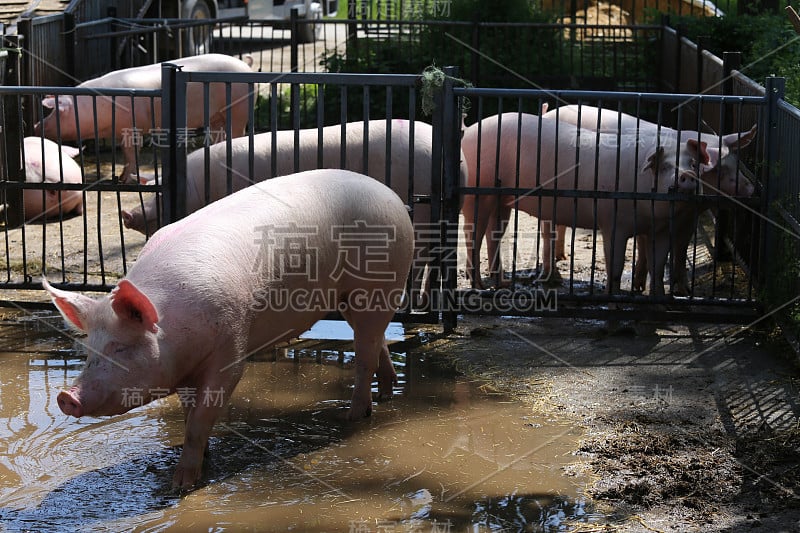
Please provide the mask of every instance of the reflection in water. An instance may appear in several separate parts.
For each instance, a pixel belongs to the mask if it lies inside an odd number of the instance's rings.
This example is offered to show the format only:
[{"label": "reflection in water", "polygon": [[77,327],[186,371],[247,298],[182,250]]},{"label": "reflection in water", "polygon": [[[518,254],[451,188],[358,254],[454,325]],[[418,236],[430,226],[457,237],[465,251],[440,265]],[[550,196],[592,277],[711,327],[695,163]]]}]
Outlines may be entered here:
[{"label": "reflection in water", "polygon": [[254,356],[210,442],[203,486],[182,498],[170,493],[169,486],[183,436],[182,410],[173,396],[117,417],[69,419],[59,412],[54,396],[78,375],[82,361],[69,342],[54,332],[61,319],[47,313],[33,320],[7,316],[0,324],[4,342],[0,356],[0,521],[7,530],[90,531],[240,530],[271,531],[477,531],[500,530],[561,531],[570,524],[600,520],[581,503],[578,480],[562,474],[580,433],[577,428],[532,415],[530,410],[502,396],[487,393],[463,378],[415,355],[393,354],[399,377],[395,400],[379,405],[371,418],[355,423],[341,422],[352,390],[352,346],[343,341],[305,342],[288,350]]}]

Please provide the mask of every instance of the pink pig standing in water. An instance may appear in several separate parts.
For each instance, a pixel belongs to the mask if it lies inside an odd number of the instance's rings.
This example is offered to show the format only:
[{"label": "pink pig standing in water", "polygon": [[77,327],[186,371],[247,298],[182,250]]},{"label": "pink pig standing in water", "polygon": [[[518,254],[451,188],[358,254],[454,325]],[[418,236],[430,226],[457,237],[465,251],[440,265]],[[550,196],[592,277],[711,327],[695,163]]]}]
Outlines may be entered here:
[{"label": "pink pig standing in water", "polygon": [[[413,254],[413,229],[405,205],[390,189],[372,178],[344,170],[316,170],[273,179],[241,190],[159,230],[147,243],[129,273],[108,296],[96,299],[54,288],[42,281],[66,321],[87,335],[88,358],[84,369],[71,388],[59,393],[57,400],[63,413],[77,417],[121,414],[133,408],[124,401],[126,389],[142,391],[143,403],[154,400],[152,390],[175,392],[185,386],[197,392],[196,406],[186,406],[184,446],[173,479],[173,486],[188,489],[200,479],[204,451],[213,425],[224,409],[222,402],[202,402],[203,394],[221,394],[226,402],[241,377],[247,356],[297,336],[334,309],[340,311],[354,331],[355,385],[348,417],[351,421],[372,414],[371,381],[378,375],[379,399],[390,397],[396,377],[383,333],[401,302]],[[300,300],[327,304],[294,308],[286,303]]]}]

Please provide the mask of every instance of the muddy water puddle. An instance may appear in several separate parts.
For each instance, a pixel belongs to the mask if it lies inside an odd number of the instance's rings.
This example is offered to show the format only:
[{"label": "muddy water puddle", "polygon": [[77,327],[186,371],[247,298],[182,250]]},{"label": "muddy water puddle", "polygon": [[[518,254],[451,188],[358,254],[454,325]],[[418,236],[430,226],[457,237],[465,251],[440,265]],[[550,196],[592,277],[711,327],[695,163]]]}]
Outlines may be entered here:
[{"label": "muddy water puddle", "polygon": [[[71,419],[59,412],[55,395],[79,374],[83,359],[61,332],[62,318],[48,312],[17,314],[2,312],[0,322],[0,530],[15,531],[379,531],[566,531],[578,524],[600,520],[584,505],[580,488],[587,480],[565,474],[562,467],[573,462],[581,429],[546,416],[536,415],[528,408],[413,353],[413,340],[390,345],[399,379],[394,400],[377,405],[372,417],[353,424],[341,421],[353,386],[351,343],[339,340],[309,341],[286,350],[254,356],[211,438],[202,487],[183,497],[173,494],[169,487],[183,437],[182,409],[175,395],[116,417]],[[325,325],[313,335],[335,337],[346,336],[335,326]],[[402,340],[402,327],[397,325],[389,337]]]}]

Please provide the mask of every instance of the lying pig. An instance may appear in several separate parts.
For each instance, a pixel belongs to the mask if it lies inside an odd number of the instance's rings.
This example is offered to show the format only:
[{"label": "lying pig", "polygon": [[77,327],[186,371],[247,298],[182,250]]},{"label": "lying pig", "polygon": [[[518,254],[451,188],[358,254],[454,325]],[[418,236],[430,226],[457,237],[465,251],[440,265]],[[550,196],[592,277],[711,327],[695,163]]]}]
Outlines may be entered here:
[{"label": "lying pig", "polygon": [[[77,417],[121,414],[134,407],[125,401],[126,391],[140,391],[143,404],[155,399],[153,391],[191,390],[197,392],[195,405],[185,407],[186,428],[183,449],[173,479],[174,487],[189,488],[200,479],[203,455],[212,427],[241,377],[247,356],[298,336],[331,311],[339,310],[354,330],[355,386],[347,419],[355,420],[372,414],[371,381],[377,372],[380,398],[389,398],[396,377],[383,334],[401,300],[413,253],[413,229],[404,203],[390,189],[371,178],[345,170],[316,170],[270,180],[239,191],[159,230],[147,243],[126,276],[108,296],[96,299],[54,288],[42,281],[67,323],[87,334],[87,364],[71,388],[58,394],[57,401],[63,413]],[[201,400],[208,393],[215,393],[215,401]]]},{"label": "lying pig", "polygon": [[[709,163],[704,143],[691,138],[678,144],[674,137],[653,135],[644,140],[638,161],[634,151],[617,151],[608,135],[579,129],[552,119],[517,113],[508,113],[487,118],[467,128],[461,141],[468,168],[468,187],[519,187],[534,192],[539,189],[665,193],[676,188],[688,192],[694,191],[699,163]],[[649,262],[652,269],[663,274],[669,239],[658,238],[668,226],[672,209],[669,202],[657,201],[652,207],[639,200],[638,206],[631,200],[538,197],[530,193],[522,197],[466,194],[463,203],[468,273],[477,287],[481,285],[478,273],[474,268],[483,235],[487,238],[491,258],[497,258],[496,268],[502,280],[502,271],[496,251],[499,239],[489,228],[490,223],[500,218],[501,226],[506,223],[512,206],[547,222],[586,228],[599,228],[603,238],[609,292],[615,292],[620,285],[627,239],[652,227],[657,237],[654,255]],[[543,277],[549,277],[554,263],[553,251],[548,236],[543,235]],[[663,293],[663,285],[654,282],[654,292]]]},{"label": "lying pig", "polygon": [[[318,168],[342,168],[366,174],[390,186],[410,206],[409,181],[413,184],[413,194],[427,196],[431,194],[432,166],[432,126],[418,121],[413,123],[413,146],[412,150],[411,124],[408,120],[396,119],[389,121],[376,119],[368,122],[368,137],[364,139],[364,122],[353,122],[345,124],[345,138],[343,142],[341,125],[299,130],[297,145],[299,168],[295,168],[295,131],[289,130],[254,135],[254,148],[251,154],[249,137],[234,139],[231,143],[232,159],[227,161],[227,141],[210,146],[210,188],[206,190],[205,168],[206,162],[205,149],[195,150],[187,159],[187,187],[186,206],[188,212],[193,212],[207,203],[227,195],[227,180],[230,172],[232,180],[232,191],[236,191],[256,181],[293,172]],[[421,232],[431,222],[430,205],[418,204],[414,206],[414,223],[418,230],[416,257],[413,278],[414,295],[421,295],[423,305],[430,292],[429,287],[421,289],[425,266],[432,260],[431,243],[421,238]],[[154,194],[144,205],[122,213],[124,225],[146,234],[157,227],[157,198]],[[390,157],[387,157],[387,127],[391,128]],[[461,170],[461,184],[466,180],[466,166],[462,161]],[[256,180],[250,176],[251,157]],[[322,138],[321,148],[319,144],[320,134]],[[272,153],[274,141],[276,153]]]},{"label": "lying pig", "polygon": [[[70,141],[111,138],[121,141],[124,159],[124,165],[120,178],[123,183],[136,182],[136,155],[138,136],[130,137],[135,132],[147,133],[161,128],[161,98],[138,97],[134,98],[119,96],[115,97],[87,95],[73,96],[45,97],[41,105],[55,111],[33,126],[37,136],[43,132],[45,137]],[[125,88],[138,89],[160,89],[162,80],[161,63],[115,71],[82,83],[78,87],[90,89]],[[252,57],[246,56],[244,61],[230,56],[218,54],[207,54],[168,61],[181,67],[183,71],[251,72]],[[209,87],[208,106],[210,119],[209,130],[213,132],[225,132],[228,107],[226,99],[226,83],[212,83]],[[231,84],[231,132],[234,137],[244,134],[248,118],[248,84]],[[187,90],[187,128],[194,129],[204,126],[204,88],[202,83],[189,83]]]},{"label": "lying pig", "polygon": [[[728,196],[751,197],[755,187],[739,170],[738,151],[750,144],[755,137],[757,129],[755,125],[749,131],[721,136],[691,131],[678,131],[662,126],[661,131],[665,134],[683,138],[697,138],[706,143],[709,156],[709,164],[702,167],[699,178],[703,191],[709,194],[717,193]],[[588,129],[614,134],[632,135],[653,135],[658,129],[658,125],[624,113],[585,105],[567,105],[543,114],[543,116],[553,118]],[[695,218],[699,213],[712,207],[711,203],[702,203],[697,210],[684,211],[686,216],[674,219],[671,268],[672,294],[689,295],[688,277],[686,268],[687,250],[695,229]],[[649,242],[649,234],[643,233],[636,237],[638,259],[635,268],[633,280],[633,290],[644,290],[648,271],[646,252]],[[563,228],[559,227],[559,234],[563,236]]]},{"label": "lying pig", "polygon": [[[82,183],[81,167],[72,159],[80,152],[77,148],[59,145],[49,140],[36,137],[25,137],[24,142],[24,155],[26,182],[33,183],[60,183]],[[23,193],[25,222],[44,220],[62,215],[81,214],[83,207],[81,190],[61,191],[49,190],[45,191],[26,189]]]}]

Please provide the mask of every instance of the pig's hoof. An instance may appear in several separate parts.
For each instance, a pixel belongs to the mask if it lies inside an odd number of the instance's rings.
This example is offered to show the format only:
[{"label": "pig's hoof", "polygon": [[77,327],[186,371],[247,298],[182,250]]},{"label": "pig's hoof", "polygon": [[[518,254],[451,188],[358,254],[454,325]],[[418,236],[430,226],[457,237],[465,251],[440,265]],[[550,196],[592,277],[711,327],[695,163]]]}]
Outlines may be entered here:
[{"label": "pig's hoof", "polygon": [[372,406],[370,405],[365,409],[358,409],[351,406],[346,417],[348,421],[353,422],[366,418],[370,417],[372,413]]},{"label": "pig's hoof", "polygon": [[393,396],[393,392],[391,388],[387,391],[381,391],[377,394],[376,401],[381,402],[389,401],[392,400]]},{"label": "pig's hoof", "polygon": [[173,476],[172,488],[174,492],[182,494],[192,491],[196,486],[200,478],[201,472],[201,468],[199,467],[195,468],[183,467],[178,466]]},{"label": "pig's hoof", "polygon": [[676,282],[673,286],[671,291],[673,296],[685,297],[689,295],[689,289],[686,283]]},{"label": "pig's hoof", "polygon": [[558,254],[555,258],[556,261],[562,261],[567,259],[568,257],[566,253],[560,253],[562,254]]}]

